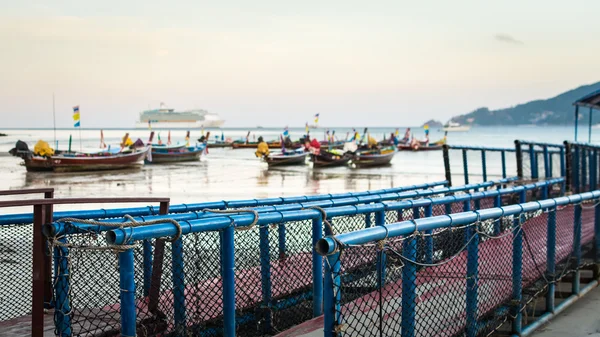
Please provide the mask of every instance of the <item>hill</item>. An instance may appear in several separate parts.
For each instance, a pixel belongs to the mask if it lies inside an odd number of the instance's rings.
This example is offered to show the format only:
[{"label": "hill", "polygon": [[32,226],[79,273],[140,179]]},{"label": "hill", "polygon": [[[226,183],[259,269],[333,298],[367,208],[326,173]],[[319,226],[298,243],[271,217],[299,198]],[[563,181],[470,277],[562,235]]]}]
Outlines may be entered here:
[{"label": "hill", "polygon": [[[468,124],[489,126],[494,125],[558,125],[573,124],[574,120],[574,109],[573,102],[580,98],[597,90],[600,90],[600,81],[593,84],[581,86],[577,88],[563,93],[557,96],[543,100],[537,100],[503,109],[495,110],[490,110],[486,107],[479,108],[472,112],[464,115],[453,117],[452,120],[461,124]],[[587,121],[589,117],[589,108],[580,109],[580,120]],[[593,123],[600,123],[600,113],[594,113],[593,119]]]}]

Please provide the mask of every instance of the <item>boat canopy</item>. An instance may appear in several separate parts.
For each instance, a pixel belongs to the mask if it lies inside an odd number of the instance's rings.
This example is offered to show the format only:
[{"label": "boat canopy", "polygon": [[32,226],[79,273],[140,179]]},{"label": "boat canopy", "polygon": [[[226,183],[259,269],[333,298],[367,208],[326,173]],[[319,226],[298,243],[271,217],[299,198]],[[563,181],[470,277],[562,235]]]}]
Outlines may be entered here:
[{"label": "boat canopy", "polygon": [[580,107],[585,108],[585,107],[589,108],[588,136],[588,142],[591,142],[592,122],[592,115],[595,109],[596,110],[600,111],[600,89],[587,95],[579,99],[572,104],[575,106],[575,121],[574,139],[576,143],[578,140],[578,131],[579,109]]}]

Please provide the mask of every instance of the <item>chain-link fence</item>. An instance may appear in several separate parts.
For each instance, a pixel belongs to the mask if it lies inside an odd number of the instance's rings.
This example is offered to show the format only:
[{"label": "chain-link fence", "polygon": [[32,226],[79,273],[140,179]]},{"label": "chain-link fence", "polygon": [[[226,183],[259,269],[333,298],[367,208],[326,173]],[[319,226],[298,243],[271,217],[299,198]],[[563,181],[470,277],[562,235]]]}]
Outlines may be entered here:
[{"label": "chain-link fence", "polygon": [[548,179],[554,177],[567,177],[567,167],[568,163],[567,156],[567,152],[564,144],[552,144],[523,141],[516,140],[515,143],[518,176],[525,180],[529,180]]},{"label": "chain-link fence", "polygon": [[515,158],[515,148],[476,147],[448,145],[443,146],[443,153],[446,179],[453,185],[468,184],[473,181],[485,181],[510,177],[517,176],[517,166]]},{"label": "chain-link fence", "polygon": [[[536,300],[546,297],[545,311],[553,312],[555,285],[567,275],[573,275],[574,293],[579,293],[579,270],[589,265],[582,257],[598,236],[593,227],[600,213],[599,192],[585,194],[508,207],[458,214],[430,219],[401,222],[344,235],[324,238],[317,245],[318,251],[326,257],[324,300],[324,336],[427,336],[486,335],[495,331],[508,322],[512,323],[512,330],[519,333],[523,325],[527,323],[528,311],[540,309]],[[463,240],[435,240],[436,236],[458,232],[464,233]]]},{"label": "chain-link fence", "polygon": [[[56,296],[61,304],[56,316],[56,325],[59,332],[70,331],[80,335],[91,335],[101,332],[108,335],[122,328],[122,289],[130,289],[135,299],[135,329],[139,335],[156,336],[161,331],[176,335],[189,334],[223,335],[226,329],[223,259],[224,250],[223,229],[233,224],[237,227],[231,243],[234,250],[235,313],[234,318],[237,336],[272,335],[321,314],[322,278],[321,259],[313,253],[313,245],[324,235],[348,233],[401,220],[416,219],[474,209],[486,209],[512,199],[515,194],[533,194],[536,189],[561,183],[561,179],[521,187],[436,198],[337,207],[264,212],[245,215],[239,210],[230,210],[231,215],[205,213],[206,218],[185,221],[182,215],[177,216],[182,227],[190,231],[182,236],[180,247],[157,237],[167,235],[163,230],[150,230],[154,225],[113,230],[132,242],[133,281],[131,288],[123,288],[123,275],[117,254],[123,249],[107,249],[104,234],[97,232],[98,228],[76,223],[67,226],[63,241],[55,241],[54,257],[61,269],[55,281]],[[465,229],[435,230],[417,239],[417,262],[428,263],[445,259],[455,254],[465,242]],[[355,270],[372,267],[366,257],[355,260],[351,267]],[[443,242],[453,242],[458,246],[436,251]],[[191,227],[213,228],[220,223],[220,230],[191,231]],[[135,241],[137,230],[150,236]],[[163,217],[146,217],[138,221],[157,221]]]},{"label": "chain-link fence", "polygon": [[569,168],[568,182],[569,190],[575,193],[580,193],[597,189],[599,180],[598,159],[600,151],[600,146],[590,145],[591,144],[566,143],[568,156]]}]

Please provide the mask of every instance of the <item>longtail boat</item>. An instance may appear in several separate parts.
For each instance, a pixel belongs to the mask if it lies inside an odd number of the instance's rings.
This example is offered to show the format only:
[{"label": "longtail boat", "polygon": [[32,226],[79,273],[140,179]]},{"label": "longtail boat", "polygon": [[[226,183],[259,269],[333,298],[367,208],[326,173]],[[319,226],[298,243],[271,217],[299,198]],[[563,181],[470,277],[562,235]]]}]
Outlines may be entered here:
[{"label": "longtail boat", "polygon": [[102,152],[91,154],[72,152],[71,153],[65,152],[56,154],[49,157],[45,157],[34,155],[31,151],[27,152],[19,151],[18,156],[24,159],[24,163],[27,171],[42,171],[65,172],[96,171],[138,168],[142,166],[150,148],[145,146],[144,148],[129,150],[125,152],[114,153],[108,152]]},{"label": "longtail boat", "polygon": [[[239,149],[243,148],[256,149],[258,145],[258,142],[233,142],[231,145],[233,149]],[[267,143],[270,149],[271,148],[277,148],[281,147],[281,143],[277,141],[278,142],[269,142]]]},{"label": "longtail boat", "polygon": [[398,148],[399,151],[412,151],[416,152],[421,151],[427,151],[440,150],[443,148],[443,144],[437,145],[439,144],[423,144],[421,143],[417,145],[411,145],[399,144],[397,148]]},{"label": "longtail boat", "polygon": [[365,150],[357,152],[354,156],[352,160],[352,164],[357,167],[372,167],[389,165],[395,153],[395,149],[391,149],[375,150]]},{"label": "longtail boat", "polygon": [[318,154],[312,153],[310,154],[311,162],[313,163],[313,167],[317,168],[345,166],[353,158],[353,154],[349,152],[345,152],[332,150],[321,150]]},{"label": "longtail boat", "polygon": [[206,148],[204,144],[201,144],[196,146],[171,149],[156,148],[152,147],[151,156],[146,157],[145,163],[150,164],[171,163],[180,162],[197,161],[200,157]]},{"label": "longtail boat", "polygon": [[278,166],[303,165],[304,165],[307,157],[308,153],[304,152],[283,152],[274,154],[272,153],[262,159],[267,163],[269,167]]}]

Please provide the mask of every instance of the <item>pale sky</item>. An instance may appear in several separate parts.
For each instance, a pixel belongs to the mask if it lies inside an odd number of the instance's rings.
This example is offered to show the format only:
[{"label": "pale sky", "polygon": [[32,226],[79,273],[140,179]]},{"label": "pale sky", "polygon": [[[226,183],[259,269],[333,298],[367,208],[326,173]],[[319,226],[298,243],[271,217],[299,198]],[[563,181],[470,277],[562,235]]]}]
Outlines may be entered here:
[{"label": "pale sky", "polygon": [[481,106],[500,108],[535,99],[550,97],[572,88],[600,80],[600,27],[595,16],[600,10],[600,0],[520,0],[484,1],[479,0],[303,1],[260,0],[254,1],[51,0],[0,0],[0,127],[52,127],[52,92],[56,95],[57,123],[59,127],[71,127],[71,106],[81,105],[82,127],[133,127],[140,111],[164,102],[177,110],[202,108],[219,113],[227,121],[225,126],[302,126],[317,112],[321,114],[321,124],[335,126],[387,126],[419,124],[430,118],[446,120],[455,115],[469,112]]}]

